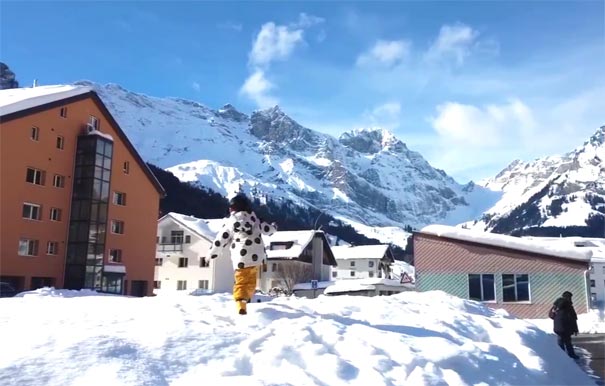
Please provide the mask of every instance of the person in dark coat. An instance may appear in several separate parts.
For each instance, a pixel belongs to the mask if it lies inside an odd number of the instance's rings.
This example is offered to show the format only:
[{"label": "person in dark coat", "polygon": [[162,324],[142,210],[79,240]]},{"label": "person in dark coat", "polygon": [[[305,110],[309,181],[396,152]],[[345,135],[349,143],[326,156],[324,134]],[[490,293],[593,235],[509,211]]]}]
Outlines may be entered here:
[{"label": "person in dark coat", "polygon": [[576,354],[571,339],[571,335],[578,335],[577,315],[573,306],[572,299],[572,292],[566,291],[553,304],[554,317],[553,318],[554,326],[553,330],[558,335],[558,344],[562,350],[566,351],[569,356],[575,359],[579,358]]}]

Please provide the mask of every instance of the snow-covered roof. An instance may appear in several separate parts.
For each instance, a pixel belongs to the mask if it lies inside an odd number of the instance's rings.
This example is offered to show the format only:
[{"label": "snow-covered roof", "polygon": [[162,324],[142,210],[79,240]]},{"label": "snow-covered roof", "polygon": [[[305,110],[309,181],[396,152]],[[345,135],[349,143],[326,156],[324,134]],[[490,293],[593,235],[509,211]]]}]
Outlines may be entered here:
[{"label": "snow-covered roof", "polygon": [[592,252],[591,262],[600,263],[605,263],[605,238],[594,238],[578,237],[574,236],[570,237],[545,237],[527,236],[523,238],[528,240],[545,243],[545,244],[554,245],[554,244],[563,246],[580,248],[580,250]]},{"label": "snow-covered roof", "polygon": [[91,87],[67,85],[53,85],[51,86],[42,86],[27,88],[19,88],[0,90],[0,116],[11,114],[20,111],[50,103],[90,92],[92,90]]},{"label": "snow-covered roof", "polygon": [[307,230],[303,231],[279,231],[270,236],[262,236],[266,247],[267,257],[270,259],[278,259],[276,258],[289,259],[298,258],[313,238],[315,231],[313,230]]},{"label": "snow-covered roof", "polygon": [[169,212],[166,216],[162,217],[159,221],[169,217],[173,219],[178,223],[187,228],[199,236],[211,241],[215,236],[224,221],[223,219],[209,219],[211,220],[202,219],[192,216],[181,214],[174,212]]},{"label": "snow-covered roof", "polygon": [[381,244],[377,245],[349,246],[338,246],[332,247],[332,251],[334,255],[337,260],[367,259],[382,259],[386,255],[389,245],[387,244]]},{"label": "snow-covered roof", "polygon": [[500,234],[483,232],[443,225],[430,225],[423,228],[420,233],[436,235],[436,236],[477,243],[523,251],[569,259],[588,262],[592,255],[592,251],[585,251],[578,248],[550,245],[540,242],[533,241],[522,238]]},{"label": "snow-covered roof", "polygon": [[[302,231],[279,231],[270,236],[263,235],[262,238],[265,245],[268,259],[295,259],[301,256],[303,251],[311,241],[316,232],[324,233],[320,231],[308,230]],[[172,212],[170,212],[159,220],[160,221],[169,217],[196,234],[211,241],[220,230],[225,220],[223,219],[200,219],[196,217]]]},{"label": "snow-covered roof", "polygon": [[332,285],[328,286],[324,291],[324,294],[348,292],[353,292],[371,290],[375,290],[377,285],[382,285],[390,287],[397,287],[402,290],[409,289],[415,289],[414,285],[409,283],[403,284],[396,280],[381,278],[365,278],[363,279],[346,279],[334,281]]}]

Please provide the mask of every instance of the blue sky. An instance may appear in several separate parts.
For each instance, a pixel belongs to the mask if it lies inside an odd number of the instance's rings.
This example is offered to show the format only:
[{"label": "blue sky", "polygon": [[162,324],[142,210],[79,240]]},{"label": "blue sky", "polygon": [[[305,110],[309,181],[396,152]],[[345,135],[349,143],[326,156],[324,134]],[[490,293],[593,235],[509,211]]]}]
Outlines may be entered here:
[{"label": "blue sky", "polygon": [[605,125],[605,10],[603,1],[344,2],[197,2],[193,1],[173,2],[8,2],[0,2],[0,59],[8,64],[24,86],[37,78],[41,84],[66,83],[86,79],[101,83],[117,83],[130,90],[159,97],[172,96],[193,99],[216,109],[229,101],[245,113],[276,104],[304,126],[337,136],[353,128],[376,126],[388,128],[433,165],[443,169],[460,182],[493,176],[514,159],[530,160],[536,157],[566,152],[583,143],[600,125]]}]

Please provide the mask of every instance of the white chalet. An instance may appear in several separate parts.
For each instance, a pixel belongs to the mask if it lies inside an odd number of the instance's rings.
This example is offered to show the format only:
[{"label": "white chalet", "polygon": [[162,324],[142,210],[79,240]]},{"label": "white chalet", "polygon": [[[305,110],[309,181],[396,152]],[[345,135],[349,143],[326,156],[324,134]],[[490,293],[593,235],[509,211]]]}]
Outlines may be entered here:
[{"label": "white chalet", "polygon": [[378,245],[348,246],[335,246],[331,248],[337,262],[337,266],[331,272],[332,280],[351,279],[367,279],[380,278],[391,279],[392,265],[395,260],[388,244],[382,244]]},{"label": "white chalet", "polygon": [[211,292],[232,292],[233,280],[233,269],[230,259],[214,259],[208,265],[204,260],[216,233],[211,227],[221,226],[223,220],[205,220],[172,212],[158,219],[155,277],[154,288],[162,291],[171,290],[179,290],[191,292],[197,289],[207,290]]},{"label": "white chalet", "polygon": [[[207,290],[211,292],[232,292],[234,268],[230,256],[221,256],[212,260],[209,265],[204,263],[204,259],[215,236],[222,226],[224,219],[207,220],[171,212],[158,220],[155,284],[155,289],[166,290],[186,290],[190,292],[197,289]],[[331,268],[337,265],[325,234],[321,231],[307,230],[303,231],[279,231],[270,236],[263,236],[267,254],[267,263],[259,269],[258,288],[266,292],[276,287],[290,292],[295,284],[315,280],[322,281],[329,280]]]}]

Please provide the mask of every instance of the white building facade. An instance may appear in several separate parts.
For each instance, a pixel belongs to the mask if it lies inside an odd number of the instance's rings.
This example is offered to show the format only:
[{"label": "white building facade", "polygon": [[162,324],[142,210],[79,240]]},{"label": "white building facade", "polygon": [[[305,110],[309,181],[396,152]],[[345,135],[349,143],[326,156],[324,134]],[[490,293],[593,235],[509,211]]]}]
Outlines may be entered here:
[{"label": "white building facade", "polygon": [[204,220],[176,213],[169,213],[158,220],[155,276],[154,281],[154,288],[163,291],[184,291],[191,292],[197,290],[213,292],[231,292],[233,284],[233,270],[231,260],[225,258],[211,260],[208,264],[205,259],[213,238],[214,234],[207,223],[220,220]]},{"label": "white building facade", "polygon": [[332,269],[331,276],[331,280],[358,279],[391,279],[391,269],[394,259],[388,244],[382,244],[378,245],[350,246],[336,246],[331,248],[337,262],[337,266]]}]

